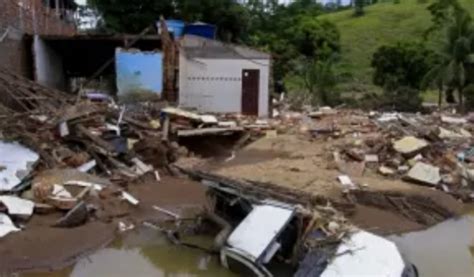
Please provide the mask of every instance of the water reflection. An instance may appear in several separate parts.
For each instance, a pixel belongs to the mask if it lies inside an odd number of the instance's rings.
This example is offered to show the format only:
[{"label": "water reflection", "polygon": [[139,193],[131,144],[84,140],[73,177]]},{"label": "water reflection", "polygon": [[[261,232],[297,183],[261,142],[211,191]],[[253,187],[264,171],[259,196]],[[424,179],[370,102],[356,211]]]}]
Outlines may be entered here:
[{"label": "water reflection", "polygon": [[[173,277],[204,276],[234,276],[229,272],[220,266],[216,256],[212,256],[201,251],[177,246],[171,244],[159,233],[152,229],[144,228],[129,234],[123,239],[110,247],[99,251],[87,259],[81,261],[75,265],[71,277],[100,276],[166,276]],[[210,238],[202,237],[195,239],[204,244],[211,242]]]},{"label": "water reflection", "polygon": [[410,233],[399,236],[391,236],[390,239],[397,243],[400,249],[407,258],[418,267],[420,276],[435,277],[455,276],[458,277],[470,277],[474,276],[474,212],[458,219],[449,220],[424,231]]},{"label": "water reflection", "polygon": [[[108,247],[100,250],[76,263],[73,267],[55,273],[39,274],[23,274],[24,277],[30,276],[39,277],[45,276],[66,277],[85,277],[96,276],[115,277],[144,276],[187,277],[214,276],[236,276],[221,266],[218,261],[218,257],[207,254],[200,250],[187,248],[170,244],[167,239],[158,232],[148,228],[143,228],[132,232],[122,239],[117,241]],[[191,242],[198,243],[203,246],[212,243],[212,238],[204,237],[194,237]]]}]

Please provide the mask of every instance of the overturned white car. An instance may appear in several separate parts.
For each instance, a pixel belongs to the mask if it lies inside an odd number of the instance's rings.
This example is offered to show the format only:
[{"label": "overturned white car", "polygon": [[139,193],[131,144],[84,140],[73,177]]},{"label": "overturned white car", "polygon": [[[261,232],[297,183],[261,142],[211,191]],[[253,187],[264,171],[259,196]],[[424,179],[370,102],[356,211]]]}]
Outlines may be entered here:
[{"label": "overturned white car", "polygon": [[[331,277],[356,276],[417,277],[416,268],[405,262],[396,245],[392,242],[379,236],[360,230],[355,230],[336,247],[322,248],[308,252],[299,264],[295,271],[294,276],[302,277],[313,276]],[[255,205],[248,215],[234,230],[227,239],[226,244],[221,250],[221,261],[224,266],[244,276],[262,276],[267,277],[277,275],[272,273],[271,266],[267,268],[276,254],[282,247],[281,237],[297,212],[295,208],[281,203]],[[313,235],[318,236],[317,232]]]}]

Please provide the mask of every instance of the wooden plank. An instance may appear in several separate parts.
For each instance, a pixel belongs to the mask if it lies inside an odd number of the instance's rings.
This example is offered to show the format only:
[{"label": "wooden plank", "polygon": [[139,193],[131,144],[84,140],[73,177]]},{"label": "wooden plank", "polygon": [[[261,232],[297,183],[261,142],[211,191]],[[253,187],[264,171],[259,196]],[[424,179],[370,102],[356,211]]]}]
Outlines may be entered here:
[{"label": "wooden plank", "polygon": [[212,128],[193,129],[191,130],[179,130],[177,133],[178,137],[203,136],[206,135],[224,135],[231,134],[237,132],[242,132],[244,129],[240,127],[226,128],[218,128],[214,127]]}]

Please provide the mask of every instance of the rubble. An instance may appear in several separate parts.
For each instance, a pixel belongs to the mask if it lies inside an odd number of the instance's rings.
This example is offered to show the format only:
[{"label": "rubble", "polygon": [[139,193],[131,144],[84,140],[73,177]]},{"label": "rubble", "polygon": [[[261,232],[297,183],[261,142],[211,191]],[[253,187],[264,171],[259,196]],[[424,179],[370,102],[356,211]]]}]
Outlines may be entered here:
[{"label": "rubble", "polygon": [[407,175],[407,178],[416,182],[433,186],[437,186],[441,180],[440,171],[440,169],[438,168],[422,162],[418,162],[411,168]]},{"label": "rubble", "polygon": [[[118,106],[114,103],[93,102],[87,99],[70,99],[61,93],[15,78],[14,85],[3,85],[4,74],[0,70],[0,93],[6,86],[13,104],[0,100],[0,112],[11,113],[0,121],[0,150],[4,155],[0,159],[0,237],[12,232],[29,231],[29,218],[56,212],[59,219],[51,225],[57,228],[75,228],[96,221],[111,223],[122,232],[132,229],[141,220],[127,217],[143,209],[144,198],[134,193],[138,185],[160,187],[169,174],[186,175],[208,187],[213,213],[224,207],[240,210],[240,218],[217,225],[224,226],[219,240],[223,254],[237,248],[246,253],[261,269],[276,256],[297,266],[301,258],[299,250],[306,253],[330,243],[337,245],[350,236],[351,225],[344,215],[350,215],[361,204],[393,212],[425,226],[437,223],[453,215],[449,210],[428,200],[395,193],[372,191],[373,183],[360,179],[373,173],[376,177],[394,180],[408,178],[411,186],[423,184],[432,186],[465,201],[472,201],[474,177],[474,152],[471,143],[473,127],[469,122],[437,115],[383,114],[323,107],[315,112],[311,109],[299,112],[280,110],[276,118],[260,119],[233,114],[202,114],[160,104],[153,112],[145,112],[142,106]],[[286,135],[296,136],[322,149],[316,153],[308,153],[306,148],[285,153],[279,165],[292,174],[284,177],[299,179],[304,173],[327,167],[331,174],[326,180],[317,174],[297,188],[278,183],[252,179],[244,173],[239,180],[204,171],[180,167],[175,162],[188,158],[202,160],[191,147],[182,146],[185,140],[210,142],[210,148],[215,147],[211,138],[216,137],[223,140],[235,136],[233,145],[224,147],[228,152],[220,161],[226,166],[239,163],[239,148],[259,138],[270,139],[273,149],[280,147],[278,140]],[[329,187],[328,191],[344,192],[342,201],[300,190],[312,185]],[[178,225],[184,220],[183,214],[154,204],[147,208],[166,217]],[[292,245],[285,245],[283,239],[275,240],[289,225],[295,240]],[[27,98],[10,95],[19,82],[28,87],[18,94]],[[316,239],[310,236],[315,230],[324,235]],[[261,228],[263,222],[265,233],[246,232]],[[258,171],[253,161],[249,161],[253,171]],[[338,268],[338,259],[334,259],[334,266]],[[147,108],[153,109],[153,104],[147,103]],[[295,164],[286,164],[291,159]]]},{"label": "rubble", "polygon": [[391,176],[395,174],[396,173],[395,170],[391,169],[391,168],[384,166],[380,166],[378,170],[380,174],[384,175],[385,176]]},{"label": "rubble", "polygon": [[417,153],[424,148],[428,146],[428,143],[424,140],[411,136],[409,136],[394,142],[393,146],[396,151],[400,153],[408,156],[412,156]]},{"label": "rubble", "polygon": [[85,202],[80,202],[65,215],[56,222],[53,226],[56,227],[67,228],[71,228],[79,226],[83,224],[87,221],[88,215],[88,210],[86,205]]},{"label": "rubble", "polygon": [[466,120],[468,119],[455,117],[447,116],[441,116],[441,120],[443,123],[456,124],[465,124],[469,121]]},{"label": "rubble", "polygon": [[33,210],[35,205],[32,201],[26,200],[15,196],[11,196],[5,195],[4,196],[0,196],[0,205],[4,205],[7,209],[7,213],[11,216],[13,216],[24,219],[28,219],[33,213]]},{"label": "rubble", "polygon": [[12,189],[20,183],[24,177],[26,177],[30,172],[35,164],[39,159],[39,155],[27,148],[19,144],[15,143],[7,143],[0,140],[0,153],[2,154],[0,158],[0,165],[2,168],[0,171],[0,191],[8,191]]}]

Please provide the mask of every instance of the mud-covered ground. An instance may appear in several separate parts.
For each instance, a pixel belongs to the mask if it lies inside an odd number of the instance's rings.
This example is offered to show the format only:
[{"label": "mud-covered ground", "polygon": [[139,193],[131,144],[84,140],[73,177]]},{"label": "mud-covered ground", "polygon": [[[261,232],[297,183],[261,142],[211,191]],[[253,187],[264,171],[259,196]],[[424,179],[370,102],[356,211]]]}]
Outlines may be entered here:
[{"label": "mud-covered ground", "polygon": [[[202,159],[184,159],[179,164],[201,169],[232,178],[262,182],[285,187],[326,198],[335,203],[351,204],[352,208],[342,210],[352,223],[369,231],[385,235],[423,229],[447,219],[462,214],[464,205],[450,195],[438,190],[379,175],[372,170],[365,170],[363,175],[351,175],[352,181],[363,186],[363,192],[359,194],[346,194],[336,178],[341,174],[334,163],[331,155],[338,144],[347,143],[342,140],[314,140],[305,135],[297,134],[285,134],[259,139],[237,152],[231,146],[220,150],[218,158]],[[74,263],[79,258],[88,254],[109,243],[116,237],[119,222],[138,225],[145,221],[159,222],[170,218],[152,208],[154,204],[187,217],[192,217],[201,211],[205,205],[205,186],[184,178],[162,176],[162,180],[158,182],[142,180],[128,186],[128,191],[141,202],[136,208],[125,203],[119,204],[111,202],[107,215],[97,219],[90,219],[86,225],[70,229],[65,229],[50,227],[62,214],[34,215],[22,232],[14,233],[0,239],[0,272],[37,271],[52,271]]]},{"label": "mud-covered ground", "polygon": [[[462,214],[464,205],[453,197],[441,191],[427,187],[405,182],[399,179],[382,176],[371,169],[366,169],[362,175],[355,174],[350,176],[354,183],[363,185],[363,190],[369,192],[377,192],[387,198],[372,201],[372,195],[360,196],[349,201],[347,194],[343,193],[343,187],[337,179],[341,174],[333,160],[332,154],[334,149],[339,145],[350,143],[350,139],[342,139],[316,140],[301,134],[285,134],[274,137],[265,137],[236,152],[228,151],[227,157],[211,160],[204,162],[182,161],[181,164],[208,171],[231,178],[269,183],[290,188],[312,194],[325,197],[335,202],[354,203],[352,211],[343,211],[352,223],[364,229],[381,234],[389,234],[407,232],[426,228],[449,218]],[[407,203],[408,207],[403,207]]]},{"label": "mud-covered ground", "polygon": [[83,226],[68,229],[51,227],[54,222],[62,216],[59,212],[47,215],[34,215],[27,224],[27,228],[20,232],[10,234],[0,239],[0,273],[7,272],[30,271],[52,271],[75,263],[78,259],[91,253],[111,242],[117,235],[119,222],[131,223],[136,226],[146,220],[155,222],[170,219],[165,215],[154,210],[152,206],[157,205],[179,214],[190,217],[202,209],[205,199],[205,190],[201,185],[188,180],[169,177],[163,177],[160,182],[153,182],[141,183],[129,186],[129,192],[141,201],[137,208],[126,204],[119,210],[124,215],[115,217],[110,220],[98,220],[91,219]]}]

